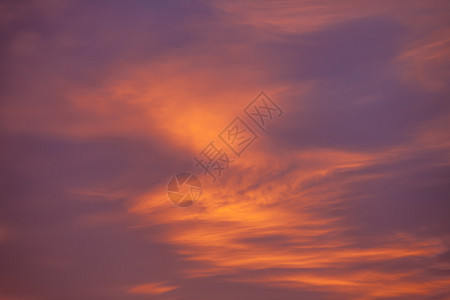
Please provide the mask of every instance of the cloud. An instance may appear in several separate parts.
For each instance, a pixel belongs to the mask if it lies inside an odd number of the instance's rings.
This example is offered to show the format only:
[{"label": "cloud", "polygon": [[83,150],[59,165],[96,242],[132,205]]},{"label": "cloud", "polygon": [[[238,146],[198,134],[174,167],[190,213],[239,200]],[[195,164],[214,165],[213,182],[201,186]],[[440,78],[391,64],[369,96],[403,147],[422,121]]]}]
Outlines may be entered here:
[{"label": "cloud", "polygon": [[[180,2],[176,1],[129,2],[115,1],[81,2],[33,1],[1,4],[2,73],[0,97],[2,190],[0,236],[0,293],[4,298],[81,299],[139,299],[151,296],[156,299],[411,299],[445,299],[449,293],[448,185],[449,165],[448,119],[448,17],[447,2],[399,1],[343,1],[339,2],[251,1]],[[282,118],[272,123],[266,135],[258,130],[259,139],[239,158],[228,152],[233,161],[228,171],[214,183],[208,182],[191,159],[213,140],[225,151],[229,151],[217,136],[236,115],[249,122],[241,110],[263,89],[286,111]],[[190,171],[202,178],[203,199],[191,209],[176,209],[167,200],[166,187],[168,180],[179,171]]]},{"label": "cloud", "polygon": [[143,294],[156,295],[166,293],[173,290],[177,288],[178,287],[165,285],[165,284],[160,282],[158,283],[150,283],[136,286],[130,289],[129,292],[135,294]]}]

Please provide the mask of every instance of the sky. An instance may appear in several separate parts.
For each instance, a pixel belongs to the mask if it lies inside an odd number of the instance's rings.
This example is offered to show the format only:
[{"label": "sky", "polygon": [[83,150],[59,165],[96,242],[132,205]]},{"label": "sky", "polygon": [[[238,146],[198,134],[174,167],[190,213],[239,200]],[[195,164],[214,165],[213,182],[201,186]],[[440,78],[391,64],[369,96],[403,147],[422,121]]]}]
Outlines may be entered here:
[{"label": "sky", "polygon": [[[340,1],[244,0],[140,1],[4,0],[0,2],[0,300],[128,300],[151,299],[160,300],[429,299],[450,299],[450,2],[443,0],[344,0]],[[202,196],[192,207],[180,208],[170,202],[166,188],[172,177],[181,172],[193,173],[202,184]],[[258,137],[238,156],[219,138],[238,116]],[[284,112],[267,120],[264,132],[244,111],[262,91]],[[195,161],[211,142],[230,160],[228,167],[213,180]]]}]

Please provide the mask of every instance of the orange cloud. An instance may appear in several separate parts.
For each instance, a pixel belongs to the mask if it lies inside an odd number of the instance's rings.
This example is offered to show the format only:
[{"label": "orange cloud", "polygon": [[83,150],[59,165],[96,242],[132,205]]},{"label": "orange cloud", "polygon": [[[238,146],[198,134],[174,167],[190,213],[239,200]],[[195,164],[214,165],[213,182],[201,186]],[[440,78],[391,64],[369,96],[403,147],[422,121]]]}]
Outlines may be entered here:
[{"label": "orange cloud", "polygon": [[172,291],[178,288],[179,287],[166,285],[164,282],[157,282],[155,283],[149,283],[136,286],[131,288],[128,292],[132,294],[140,294],[157,295],[166,293],[170,291]]},{"label": "orange cloud", "polygon": [[[361,262],[370,263],[383,263],[400,259],[410,259],[416,257],[431,258],[444,251],[437,240],[428,240],[400,233],[385,237],[377,246],[365,247],[358,246],[356,241],[345,233],[355,228],[345,223],[342,216],[323,215],[319,212],[333,205],[346,204],[341,200],[349,191],[345,189],[346,183],[373,179],[387,174],[361,176],[343,181],[326,181],[327,177],[332,179],[336,173],[364,168],[372,165],[394,161],[404,154],[403,149],[390,149],[385,152],[372,155],[339,151],[310,151],[289,154],[295,157],[287,161],[308,161],[309,165],[284,173],[287,166],[267,152],[250,151],[248,157],[240,159],[227,179],[205,189],[203,199],[198,206],[188,210],[180,210],[168,205],[163,186],[134,200],[129,212],[136,213],[152,222],[171,226],[165,234],[154,238],[161,242],[176,245],[177,253],[191,261],[202,262],[202,266],[182,271],[187,279],[222,274],[235,274],[237,281],[247,281],[256,284],[277,286],[294,289],[303,288],[315,290],[319,287],[329,291],[337,290],[343,293],[358,293],[370,299],[379,297],[430,293],[430,286],[440,289],[444,288],[446,280],[430,278],[418,284],[414,278],[415,271],[394,274],[389,271],[369,271],[351,270],[350,266]],[[291,275],[242,277],[236,274],[241,270],[267,270],[272,269],[289,270]],[[344,273],[340,275],[324,271],[318,274],[316,270],[342,268]],[[394,286],[380,290],[382,286],[393,282]],[[262,169],[267,176],[260,176]]]},{"label": "orange cloud", "polygon": [[403,76],[405,80],[417,82],[421,84],[425,87],[432,90],[441,90],[448,86],[448,80],[450,76],[449,68],[450,70],[450,27],[431,31],[426,37],[413,42],[398,59],[402,65],[404,71]]}]

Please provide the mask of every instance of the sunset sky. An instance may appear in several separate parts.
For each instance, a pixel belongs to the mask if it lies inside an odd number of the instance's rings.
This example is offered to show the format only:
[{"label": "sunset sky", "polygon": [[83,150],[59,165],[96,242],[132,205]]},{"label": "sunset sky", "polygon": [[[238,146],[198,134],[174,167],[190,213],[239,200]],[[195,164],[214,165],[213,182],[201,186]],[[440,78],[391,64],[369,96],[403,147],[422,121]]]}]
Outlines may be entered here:
[{"label": "sunset sky", "polygon": [[[450,0],[252,0],[148,0],[112,1],[32,0],[26,1],[0,0],[0,300],[239,300],[450,299]],[[202,182],[203,197],[191,208],[178,208],[169,201],[166,185],[179,172],[192,172]],[[218,136],[238,116],[259,136],[239,157],[231,151]],[[243,112],[245,107],[263,90],[285,113],[269,122],[265,133]],[[213,182],[193,160],[212,141],[231,159],[230,168]]]}]

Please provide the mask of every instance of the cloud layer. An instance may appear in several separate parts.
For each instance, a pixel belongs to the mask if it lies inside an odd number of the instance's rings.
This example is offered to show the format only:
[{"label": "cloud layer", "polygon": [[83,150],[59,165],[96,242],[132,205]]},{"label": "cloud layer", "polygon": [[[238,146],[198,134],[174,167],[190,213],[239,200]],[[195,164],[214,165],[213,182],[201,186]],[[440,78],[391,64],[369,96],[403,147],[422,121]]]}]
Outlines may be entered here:
[{"label": "cloud layer", "polygon": [[[450,193],[449,120],[450,8],[447,1],[188,1],[47,1],[4,1],[0,6],[1,71],[0,98],[2,193],[0,216],[0,299],[268,299],[448,299],[450,295]],[[171,177],[181,171],[193,172],[203,181],[203,200],[189,209],[177,209],[167,200],[166,185]],[[263,89],[286,111],[282,117],[270,123],[266,134],[258,129],[242,110]],[[228,171],[215,182],[208,181],[192,159],[212,140],[233,160]],[[259,138],[238,158],[217,136],[238,115],[254,129]]]}]

